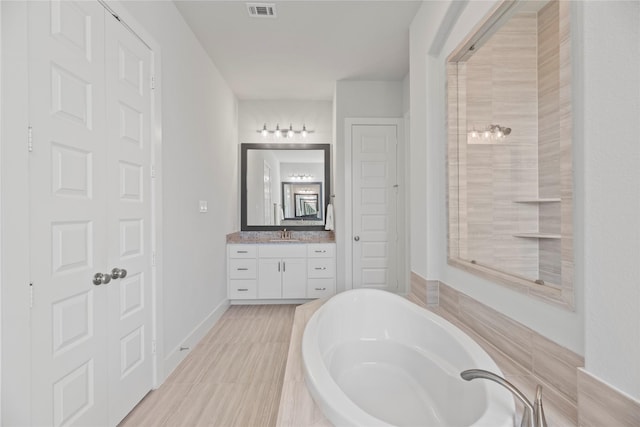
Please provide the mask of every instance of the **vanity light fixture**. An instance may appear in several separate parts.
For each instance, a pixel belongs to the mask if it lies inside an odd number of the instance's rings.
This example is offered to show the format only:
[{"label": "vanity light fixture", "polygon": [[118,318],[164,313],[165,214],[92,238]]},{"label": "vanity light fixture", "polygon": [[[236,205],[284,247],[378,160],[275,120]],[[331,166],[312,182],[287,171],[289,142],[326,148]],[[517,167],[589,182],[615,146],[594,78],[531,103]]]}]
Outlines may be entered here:
[{"label": "vanity light fixture", "polygon": [[[297,135],[301,135],[305,139],[309,134],[315,132],[312,130],[308,130],[304,123],[301,129],[294,129],[291,123],[289,127],[284,134],[287,138],[292,138]],[[275,129],[268,129],[266,122],[261,129],[256,131],[261,134],[263,138],[267,138],[269,135],[273,135],[277,138],[283,137],[283,132],[280,128],[278,123]]]},{"label": "vanity light fixture", "polygon": [[309,180],[313,179],[313,175],[305,174],[289,174],[289,178],[292,180],[301,180],[299,181],[305,180]]},{"label": "vanity light fixture", "polygon": [[468,144],[490,144],[495,143],[502,142],[507,138],[505,137],[511,133],[511,128],[506,127],[496,124],[491,124],[483,130],[478,131],[474,128],[468,132],[468,138],[467,140]]}]

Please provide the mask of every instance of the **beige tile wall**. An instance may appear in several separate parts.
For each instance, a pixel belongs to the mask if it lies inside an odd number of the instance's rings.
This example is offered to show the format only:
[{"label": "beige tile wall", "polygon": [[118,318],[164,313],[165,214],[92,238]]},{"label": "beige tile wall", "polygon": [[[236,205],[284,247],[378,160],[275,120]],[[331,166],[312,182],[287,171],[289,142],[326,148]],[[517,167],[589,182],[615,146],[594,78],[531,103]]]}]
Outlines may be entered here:
[{"label": "beige tile wall", "polygon": [[[470,53],[487,27],[492,29],[498,16],[510,7],[510,1],[504,0],[485,21],[478,32],[469,35],[449,57],[447,62],[448,178],[448,263],[548,302],[572,309],[574,304],[573,285],[573,222],[572,165],[570,3],[552,0],[541,11],[516,14],[485,43]],[[467,145],[467,131],[473,127],[480,128],[489,123],[496,123],[513,128],[512,133],[503,144]],[[538,232],[559,235],[553,239],[514,237],[513,234]],[[553,202],[532,202],[541,198],[554,198]]]},{"label": "beige tile wall", "polygon": [[640,426],[640,402],[609,386],[591,375],[583,369],[578,369],[578,399],[579,425],[583,427],[599,427],[604,426],[627,427],[635,427]]},{"label": "beige tile wall", "polygon": [[[560,80],[559,5],[558,1],[551,1],[538,12],[537,24],[538,52],[538,192],[539,198],[560,198],[560,170]],[[546,283],[561,285],[561,245],[559,240],[540,240],[539,245],[539,277]],[[543,203],[538,205],[539,213],[539,232],[561,234],[561,218],[560,203]]]},{"label": "beige tile wall", "polygon": [[523,372],[545,386],[545,394],[554,398],[554,405],[570,419],[577,420],[577,369],[585,364],[581,356],[551,341],[521,324],[441,282],[439,286],[439,307],[454,318],[497,349]]},{"label": "beige tile wall", "polygon": [[535,13],[522,13],[514,16],[482,46],[474,54],[465,64],[465,76],[457,82],[465,97],[459,105],[466,105],[466,117],[459,117],[462,128],[481,130],[491,123],[513,128],[505,143],[484,145],[469,145],[462,138],[458,147],[461,159],[460,180],[466,188],[460,192],[462,222],[466,222],[466,234],[460,233],[460,237],[467,249],[466,259],[475,261],[479,264],[514,273],[534,280],[538,278],[538,240],[515,238],[514,234],[538,230],[538,206],[514,204],[514,200],[537,197],[538,165],[537,117],[538,113],[537,64],[537,17]]}]

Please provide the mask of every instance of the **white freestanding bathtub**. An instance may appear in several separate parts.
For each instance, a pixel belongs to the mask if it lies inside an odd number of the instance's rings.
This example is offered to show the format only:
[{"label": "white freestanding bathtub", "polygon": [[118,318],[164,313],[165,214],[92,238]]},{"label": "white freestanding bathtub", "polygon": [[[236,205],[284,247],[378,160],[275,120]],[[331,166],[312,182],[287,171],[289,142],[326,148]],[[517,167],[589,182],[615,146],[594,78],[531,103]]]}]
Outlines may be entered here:
[{"label": "white freestanding bathtub", "polygon": [[479,345],[451,323],[397,295],[379,290],[361,289],[341,293],[328,300],[310,319],[303,334],[302,353],[306,385],[323,413],[334,425],[367,427],[382,426],[467,426],[514,427],[515,407],[513,398],[507,390],[490,381],[479,379],[469,382],[463,380],[459,375],[463,370],[475,368],[484,369],[503,375],[495,363]]}]

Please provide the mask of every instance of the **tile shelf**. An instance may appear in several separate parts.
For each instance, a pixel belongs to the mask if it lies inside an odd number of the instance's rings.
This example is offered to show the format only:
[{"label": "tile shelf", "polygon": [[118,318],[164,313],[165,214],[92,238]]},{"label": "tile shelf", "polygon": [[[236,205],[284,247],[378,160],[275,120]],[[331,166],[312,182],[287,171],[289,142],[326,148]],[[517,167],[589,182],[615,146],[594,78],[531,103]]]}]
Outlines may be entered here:
[{"label": "tile shelf", "polygon": [[533,198],[531,199],[526,199],[514,200],[514,203],[544,203],[561,202],[561,198]]},{"label": "tile shelf", "polygon": [[561,239],[561,235],[559,234],[545,233],[520,233],[512,235],[515,237],[524,238],[548,239]]}]

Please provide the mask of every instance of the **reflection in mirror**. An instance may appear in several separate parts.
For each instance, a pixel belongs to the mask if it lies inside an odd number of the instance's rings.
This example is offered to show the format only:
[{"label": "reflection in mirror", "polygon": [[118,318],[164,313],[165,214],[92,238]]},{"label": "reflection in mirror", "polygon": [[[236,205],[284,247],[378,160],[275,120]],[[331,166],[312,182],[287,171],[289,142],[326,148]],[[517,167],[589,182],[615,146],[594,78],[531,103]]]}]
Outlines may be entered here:
[{"label": "reflection in mirror", "polygon": [[[305,184],[297,182],[283,182],[282,195],[282,202],[284,213],[284,217],[280,224],[287,225],[292,220],[297,220],[304,219],[312,221],[324,221],[323,208],[321,204],[322,198],[322,182],[310,182]],[[307,208],[302,208],[304,204]],[[309,211],[313,207],[313,212]]]},{"label": "reflection in mirror", "polygon": [[553,0],[548,2],[504,1],[476,34],[472,34],[448,59],[449,173],[449,263],[568,307],[573,306],[571,211],[572,207],[571,154],[569,3]]},{"label": "reflection in mirror", "polygon": [[327,193],[329,189],[329,144],[241,144],[241,181],[242,189],[241,202],[242,230],[274,230],[291,227],[301,230],[324,230],[324,214],[328,200]]}]

